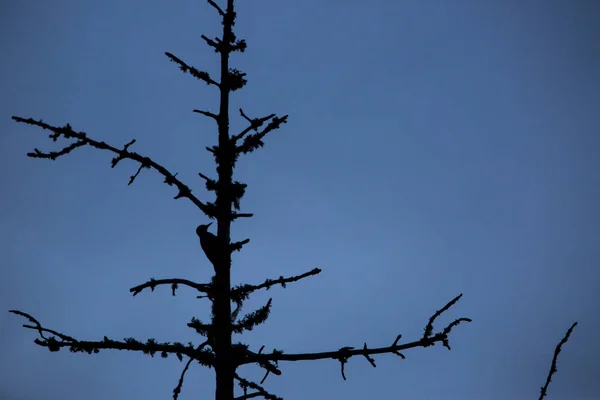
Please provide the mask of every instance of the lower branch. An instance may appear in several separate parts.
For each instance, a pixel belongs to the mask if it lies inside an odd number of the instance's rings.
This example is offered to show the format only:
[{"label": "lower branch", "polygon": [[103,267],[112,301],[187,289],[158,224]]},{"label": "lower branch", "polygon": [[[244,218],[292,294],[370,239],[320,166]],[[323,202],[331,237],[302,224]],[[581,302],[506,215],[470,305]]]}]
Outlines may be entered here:
[{"label": "lower branch", "polygon": [[240,365],[253,363],[262,364],[266,362],[293,361],[331,359],[341,362],[342,376],[345,380],[344,366],[351,357],[356,356],[364,356],[374,368],[377,365],[371,355],[393,353],[405,359],[404,355],[400,351],[418,347],[428,347],[440,342],[450,350],[449,341],[448,337],[453,327],[458,325],[463,322],[471,322],[470,318],[459,318],[453,321],[440,332],[432,335],[433,324],[434,320],[458,301],[462,295],[462,293],[448,303],[431,317],[426,327],[424,336],[419,340],[402,344],[397,344],[402,335],[398,335],[392,345],[387,347],[373,348],[367,348],[366,342],[360,350],[353,347],[344,347],[336,351],[313,353],[285,354],[281,351],[276,350],[271,353],[266,354],[262,353],[248,353],[245,359],[240,362]]},{"label": "lower branch", "polygon": [[[239,381],[239,386],[244,390],[244,395],[239,397],[234,398],[233,400],[243,400],[255,397],[262,397],[268,400],[283,400],[282,398],[267,392],[264,388],[257,384],[253,382],[247,380],[241,377],[236,373],[234,378]],[[256,390],[256,392],[248,394],[246,390],[249,388]]]},{"label": "lower branch", "polygon": [[[37,330],[40,337],[35,339],[34,342],[43,347],[47,347],[49,351],[54,352],[66,347],[72,352],[84,352],[90,354],[97,353],[101,350],[108,349],[134,351],[140,351],[153,357],[155,353],[159,352],[163,358],[167,358],[169,354],[175,354],[181,362],[183,359],[183,355],[187,356],[203,365],[210,367],[214,367],[214,355],[212,351],[204,349],[204,346],[194,347],[191,343],[184,345],[178,342],[171,343],[169,342],[160,343],[153,339],[149,339],[144,343],[132,338],[127,338],[122,341],[116,341],[109,339],[105,336],[102,341],[82,341],[51,329],[45,328],[33,317],[26,313],[16,310],[10,310],[9,312],[27,318],[33,325],[22,325],[28,329]],[[53,335],[47,337],[45,334]]]},{"label": "lower branch", "polygon": [[[178,400],[179,395],[181,391],[184,381],[185,375],[189,367],[194,359],[190,358],[186,364],[181,374],[180,378],[176,387],[173,391],[173,398],[174,400]],[[205,346],[209,345],[209,341],[206,341],[200,345],[196,350],[198,351],[202,350]]]}]

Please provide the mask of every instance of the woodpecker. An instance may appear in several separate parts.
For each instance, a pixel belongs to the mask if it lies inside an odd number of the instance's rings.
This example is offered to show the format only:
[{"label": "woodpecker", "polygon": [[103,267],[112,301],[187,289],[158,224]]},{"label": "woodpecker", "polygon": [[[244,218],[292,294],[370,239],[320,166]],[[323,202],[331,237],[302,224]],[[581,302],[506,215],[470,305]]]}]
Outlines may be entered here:
[{"label": "woodpecker", "polygon": [[217,236],[208,231],[208,227],[213,223],[211,223],[204,225],[200,225],[196,228],[196,232],[199,238],[201,247],[204,252],[206,256],[213,265],[216,272],[216,264],[219,258],[220,242]]}]

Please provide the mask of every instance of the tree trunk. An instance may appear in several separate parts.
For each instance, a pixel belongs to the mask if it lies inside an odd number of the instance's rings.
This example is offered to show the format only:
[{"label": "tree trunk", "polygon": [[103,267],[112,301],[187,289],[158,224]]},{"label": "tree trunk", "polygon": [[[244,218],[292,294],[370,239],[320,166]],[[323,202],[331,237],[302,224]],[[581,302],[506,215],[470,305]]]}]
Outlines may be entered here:
[{"label": "tree trunk", "polygon": [[[214,341],[215,345],[216,361],[215,369],[216,377],[216,400],[232,400],[234,396],[234,375],[235,371],[231,354],[232,347],[230,281],[231,253],[228,251],[224,251],[216,272],[215,283],[216,292],[215,297],[213,325],[215,329]],[[220,189],[217,193],[218,229],[217,235],[228,250],[230,242],[230,232],[232,209],[232,201],[230,193],[230,188],[232,184],[233,166],[235,154],[235,148],[231,145],[229,137],[229,96],[230,92],[229,77],[229,51],[224,48],[221,54],[220,107],[218,121],[219,149],[217,155],[217,169]],[[233,0],[227,0],[226,18],[224,22],[222,42],[228,45],[231,41],[232,33]]]}]

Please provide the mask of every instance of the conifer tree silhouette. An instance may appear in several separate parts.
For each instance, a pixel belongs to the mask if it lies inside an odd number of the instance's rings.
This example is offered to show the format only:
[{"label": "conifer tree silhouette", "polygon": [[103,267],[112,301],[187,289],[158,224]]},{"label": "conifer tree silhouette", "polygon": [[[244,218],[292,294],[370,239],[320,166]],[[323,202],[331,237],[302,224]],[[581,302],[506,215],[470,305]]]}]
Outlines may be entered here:
[{"label": "conifer tree silhouette", "polygon": [[[129,290],[135,296],[145,289],[153,290],[158,286],[169,285],[174,296],[179,286],[186,286],[195,290],[212,305],[211,320],[207,324],[194,317],[187,325],[204,338],[200,344],[184,344],[176,342],[158,342],[153,339],[142,341],[132,338],[113,340],[105,336],[100,340],[81,340],[45,327],[33,316],[18,310],[9,311],[29,320],[23,327],[37,331],[38,337],[33,342],[53,352],[68,348],[71,352],[94,353],[107,349],[137,351],[153,356],[158,352],[163,358],[173,354],[181,361],[187,358],[181,377],[173,392],[173,399],[179,398],[186,372],[193,361],[215,370],[216,382],[215,400],[247,399],[257,397],[268,399],[280,399],[262,386],[268,374],[281,375],[280,362],[331,359],[340,361],[341,375],[346,380],[344,366],[353,356],[362,356],[375,368],[374,356],[382,354],[394,354],[404,359],[402,351],[441,344],[450,350],[449,335],[455,326],[472,320],[464,317],[455,319],[439,330],[434,330],[434,322],[461,298],[461,293],[444,305],[429,318],[422,336],[411,341],[401,343],[399,335],[384,347],[368,347],[366,343],[359,348],[344,346],[336,350],[312,353],[285,353],[280,350],[264,351],[265,345],[257,351],[250,351],[248,344],[232,343],[232,334],[240,334],[266,322],[270,311],[271,299],[262,307],[241,317],[238,315],[244,302],[254,292],[280,285],[285,288],[287,284],[321,273],[321,269],[317,268],[296,276],[267,279],[262,283],[231,286],[231,253],[242,249],[251,239],[231,242],[230,224],[239,218],[250,218],[253,214],[240,212],[240,201],[244,195],[247,184],[233,180],[233,171],[238,158],[263,147],[266,135],[278,129],[288,121],[288,115],[279,116],[272,114],[262,117],[249,117],[241,108],[239,112],[249,125],[243,130],[232,135],[229,128],[230,114],[229,96],[231,92],[242,89],[246,85],[245,73],[230,66],[229,54],[244,51],[247,45],[244,39],[238,39],[233,30],[236,18],[233,0],[226,0],[226,8],[221,8],[215,1],[207,0],[222,19],[222,37],[212,39],[202,34],[203,40],[220,56],[220,80],[216,80],[207,73],[188,64],[168,51],[165,55],[184,72],[220,90],[219,113],[198,109],[192,110],[215,121],[218,132],[218,144],[205,149],[215,157],[217,176],[216,180],[199,172],[206,185],[206,189],[215,193],[215,202],[202,201],[195,196],[190,188],[166,168],[151,159],[131,150],[135,138],[121,148],[90,137],[84,132],[75,130],[70,124],[54,126],[40,120],[12,116],[13,120],[49,130],[51,140],[66,139],[72,142],[60,150],[46,152],[36,149],[28,157],[55,160],[85,145],[114,154],[111,164],[113,168],[122,160],[129,159],[138,163],[138,169],[129,179],[130,186],[143,169],[151,169],[162,175],[166,184],[178,189],[174,199],[188,199],[210,219],[217,221],[215,235],[207,231],[208,225],[200,225],[197,230],[202,247],[216,272],[209,283],[199,283],[180,278],[152,279]],[[237,367],[253,363],[266,371],[261,383],[248,380],[238,374]],[[556,366],[558,347],[546,385],[542,390],[543,397]],[[243,393],[236,397],[235,388],[236,381]],[[566,342],[574,324],[559,346]]]}]

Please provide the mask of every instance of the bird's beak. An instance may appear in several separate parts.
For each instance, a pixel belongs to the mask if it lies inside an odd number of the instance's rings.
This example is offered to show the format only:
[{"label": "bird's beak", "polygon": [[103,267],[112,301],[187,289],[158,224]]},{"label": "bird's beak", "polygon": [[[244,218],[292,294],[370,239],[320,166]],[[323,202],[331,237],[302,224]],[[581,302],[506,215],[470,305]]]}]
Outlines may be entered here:
[{"label": "bird's beak", "polygon": [[207,228],[211,226],[209,225],[212,225],[212,223],[211,221],[208,225],[207,223]]}]

